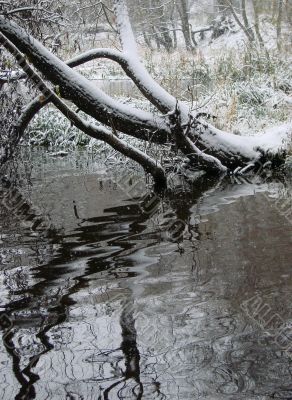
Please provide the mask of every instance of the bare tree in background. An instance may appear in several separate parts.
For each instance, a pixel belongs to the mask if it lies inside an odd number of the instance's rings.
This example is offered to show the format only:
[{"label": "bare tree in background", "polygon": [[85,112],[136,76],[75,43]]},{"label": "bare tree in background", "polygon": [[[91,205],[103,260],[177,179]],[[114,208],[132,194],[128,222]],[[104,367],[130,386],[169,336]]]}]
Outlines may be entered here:
[{"label": "bare tree in background", "polygon": [[277,41],[278,47],[280,50],[281,46],[281,36],[283,13],[283,0],[278,0],[278,7],[277,24]]},{"label": "bare tree in background", "polygon": [[187,50],[191,50],[192,49],[194,44],[192,43],[191,34],[191,27],[189,19],[189,13],[190,11],[188,5],[188,1],[186,0],[181,0],[176,2],[177,7],[180,18],[181,23],[181,27],[183,34]]}]

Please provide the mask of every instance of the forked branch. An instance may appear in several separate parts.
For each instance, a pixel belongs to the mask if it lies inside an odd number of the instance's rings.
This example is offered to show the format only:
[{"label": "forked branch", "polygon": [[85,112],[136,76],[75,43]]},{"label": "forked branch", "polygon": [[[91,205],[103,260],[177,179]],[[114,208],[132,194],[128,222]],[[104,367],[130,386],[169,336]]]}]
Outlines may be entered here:
[{"label": "forked branch", "polygon": [[0,32],[0,43],[12,54],[13,54],[21,68],[23,68],[28,76],[35,84],[46,98],[46,99],[51,101],[63,114],[69,120],[79,129],[90,136],[96,139],[101,140],[107,143],[122,154],[139,163],[147,173],[151,173],[156,184],[160,186],[166,186],[166,177],[163,168],[154,160],[139,150],[121,140],[111,131],[104,127],[93,124],[84,120],[75,112],[69,108],[61,98],[60,99],[53,90],[49,88],[39,75],[30,66],[19,50]]}]

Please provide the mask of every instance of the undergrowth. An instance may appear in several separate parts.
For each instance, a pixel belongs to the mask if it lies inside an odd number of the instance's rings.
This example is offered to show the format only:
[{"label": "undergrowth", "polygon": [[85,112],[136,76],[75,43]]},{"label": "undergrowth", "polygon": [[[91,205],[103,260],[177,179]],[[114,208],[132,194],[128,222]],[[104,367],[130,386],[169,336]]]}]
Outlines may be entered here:
[{"label": "undergrowth", "polygon": [[[148,51],[143,52],[145,63],[152,76],[164,87],[181,100],[188,103],[190,109],[209,113],[212,117],[212,123],[219,128],[237,133],[252,134],[268,127],[291,121],[292,99],[292,74],[291,59],[285,54],[280,55],[276,50],[267,50],[249,47],[244,47],[240,49],[231,49],[224,52],[205,55],[200,49],[193,53],[184,51],[174,52],[170,57],[168,53]],[[47,146],[48,148],[73,149],[79,146],[86,146],[90,149],[111,154],[108,146],[88,137],[70,125],[70,123],[52,107],[47,107],[35,119],[29,132],[29,144]],[[117,76],[121,73],[119,68],[112,67],[101,71],[105,80],[110,76]],[[124,99],[123,102],[131,102],[144,109],[152,110],[148,103],[138,99]],[[89,77],[96,72],[92,66],[88,70],[82,72]],[[145,143],[134,143],[144,150]],[[133,143],[134,139],[126,138]]]}]

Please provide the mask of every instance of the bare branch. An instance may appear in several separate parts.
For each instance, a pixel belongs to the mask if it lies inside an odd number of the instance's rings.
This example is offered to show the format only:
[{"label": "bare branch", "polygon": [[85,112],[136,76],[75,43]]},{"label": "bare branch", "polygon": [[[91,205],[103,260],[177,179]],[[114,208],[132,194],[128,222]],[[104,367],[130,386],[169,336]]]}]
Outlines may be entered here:
[{"label": "bare branch", "polygon": [[1,12],[0,14],[1,16],[1,14],[6,16],[10,15],[27,11],[44,11],[44,9],[43,8],[29,7],[20,7],[22,8],[17,8],[10,10]]}]

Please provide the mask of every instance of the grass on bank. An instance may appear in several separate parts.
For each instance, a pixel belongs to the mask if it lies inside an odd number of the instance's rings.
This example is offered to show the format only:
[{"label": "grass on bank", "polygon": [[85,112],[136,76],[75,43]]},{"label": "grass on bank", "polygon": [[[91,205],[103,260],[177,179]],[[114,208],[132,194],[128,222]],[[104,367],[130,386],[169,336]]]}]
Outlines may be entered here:
[{"label": "grass on bank", "polygon": [[[145,63],[152,76],[165,88],[179,99],[187,103],[191,109],[200,112],[206,112],[213,116],[210,121],[218,128],[240,134],[253,134],[265,128],[287,122],[291,120],[292,102],[292,71],[291,60],[286,53],[279,54],[276,50],[267,51],[262,49],[245,46],[240,49],[233,49],[223,52],[209,52],[208,57],[199,49],[192,53],[185,51],[173,52],[171,56],[167,53],[145,50],[144,55]],[[52,107],[47,107],[38,114],[30,128],[28,135],[28,144],[45,146],[51,149],[63,149],[72,150],[80,146],[87,146],[90,150],[114,154],[106,144],[91,139],[70,125],[69,121],[61,115]],[[127,98],[122,98],[121,101],[128,102],[148,110],[153,110],[153,106],[143,99]],[[102,76],[106,79],[121,75],[120,68],[111,63],[111,69],[106,68],[102,69]],[[94,64],[84,72],[88,78],[96,72]],[[145,151],[145,144],[134,139],[128,138],[141,148]]]}]

